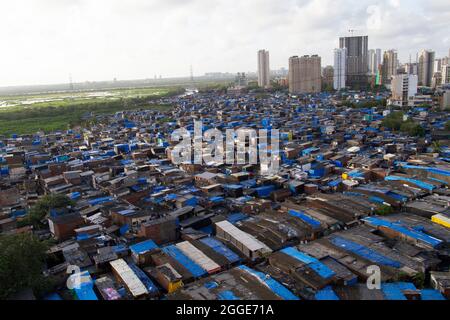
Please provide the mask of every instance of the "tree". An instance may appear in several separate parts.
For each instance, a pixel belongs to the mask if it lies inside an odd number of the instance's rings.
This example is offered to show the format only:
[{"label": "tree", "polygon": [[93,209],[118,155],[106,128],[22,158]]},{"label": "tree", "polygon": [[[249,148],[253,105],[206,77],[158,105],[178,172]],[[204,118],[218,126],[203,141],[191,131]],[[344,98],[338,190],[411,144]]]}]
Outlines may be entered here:
[{"label": "tree", "polygon": [[421,125],[411,120],[406,120],[408,121],[403,122],[400,127],[400,131],[406,133],[411,136],[422,137],[425,135],[425,131]]},{"label": "tree", "polygon": [[392,207],[387,205],[380,205],[374,212],[375,214],[383,216],[386,215],[393,213],[394,211]]},{"label": "tree", "polygon": [[422,272],[420,272],[416,274],[412,277],[412,279],[414,283],[417,288],[422,289],[424,287],[425,283],[425,274]]},{"label": "tree", "polygon": [[418,123],[417,123],[411,119],[403,120],[403,112],[393,112],[384,118],[382,122],[382,126],[383,126],[394,131],[400,131],[405,133],[411,136],[424,136],[425,132],[424,128]]},{"label": "tree", "polygon": [[42,273],[45,262],[46,252],[48,248],[47,243],[41,241],[36,237],[31,234],[25,234],[4,235],[0,235],[0,299],[5,299],[14,293],[26,288],[36,289],[40,291],[46,281]]},{"label": "tree", "polygon": [[438,141],[433,141],[432,146],[434,154],[435,153],[440,153],[442,150],[442,146],[440,142]]},{"label": "tree", "polygon": [[401,112],[392,112],[384,118],[382,122],[382,126],[383,126],[394,131],[396,131],[400,130],[401,125],[403,121],[403,115],[405,115]]},{"label": "tree", "polygon": [[450,120],[448,120],[445,124],[445,130],[450,131]]},{"label": "tree", "polygon": [[73,201],[64,195],[58,194],[49,194],[51,195],[46,195],[37,201],[37,202],[29,211],[27,219],[27,223],[32,225],[38,229],[41,227],[41,222],[47,215],[51,209],[55,209],[64,208],[73,205]]}]

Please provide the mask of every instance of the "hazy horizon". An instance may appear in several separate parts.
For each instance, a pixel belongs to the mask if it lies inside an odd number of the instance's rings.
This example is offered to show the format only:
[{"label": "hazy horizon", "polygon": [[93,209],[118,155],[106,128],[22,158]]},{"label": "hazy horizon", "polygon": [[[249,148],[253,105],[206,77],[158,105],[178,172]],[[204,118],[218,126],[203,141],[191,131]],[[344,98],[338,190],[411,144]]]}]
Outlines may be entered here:
[{"label": "hazy horizon", "polygon": [[350,35],[347,29],[355,29],[355,35],[369,35],[369,49],[397,49],[401,61],[415,60],[416,53],[422,49],[434,49],[437,58],[447,56],[450,48],[450,38],[448,24],[450,20],[450,5],[447,0],[420,1],[416,0],[343,1],[321,0],[247,0],[243,1],[229,0],[206,1],[198,0],[125,0],[17,0],[0,2],[0,8],[5,14],[0,21],[0,33],[4,46],[0,52],[0,87],[13,86],[68,83],[70,73],[74,82],[143,79],[151,79],[155,76],[170,77],[189,77],[191,64],[195,75],[200,76],[207,72],[241,72],[256,71],[256,54],[259,49],[269,49],[271,69],[287,68],[288,58],[293,55],[318,54],[322,57],[322,66],[332,64],[333,49],[338,46],[338,37]]}]

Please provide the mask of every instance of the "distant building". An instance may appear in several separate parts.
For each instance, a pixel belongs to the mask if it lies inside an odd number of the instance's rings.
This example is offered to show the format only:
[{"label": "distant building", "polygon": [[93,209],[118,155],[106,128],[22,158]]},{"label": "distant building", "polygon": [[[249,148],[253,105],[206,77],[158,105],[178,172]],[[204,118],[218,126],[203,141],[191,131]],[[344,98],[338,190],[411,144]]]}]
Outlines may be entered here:
[{"label": "distant building", "polygon": [[277,70],[273,70],[271,71],[271,75],[275,77],[287,77],[288,75],[288,70],[285,68],[283,67]]},{"label": "distant building", "polygon": [[369,71],[368,64],[368,36],[353,36],[349,37],[341,37],[339,43],[340,41],[340,48],[346,48],[346,86],[355,89],[366,87],[368,83],[368,75]]},{"label": "distant building", "polygon": [[258,86],[264,88],[269,87],[270,85],[270,74],[269,55],[269,51],[263,50],[259,50],[258,53]]},{"label": "distant building", "polygon": [[391,89],[392,95],[391,100],[392,104],[400,106],[407,106],[410,99],[414,97],[417,93],[417,84],[418,80],[416,75],[401,74],[399,75],[393,75],[391,83]]},{"label": "distant building", "polygon": [[289,93],[316,93],[321,91],[321,58],[317,55],[313,55],[311,56],[304,56],[300,57],[296,56],[289,58]]},{"label": "distant building", "polygon": [[438,72],[436,72],[433,74],[431,86],[433,88],[437,88],[440,84],[441,86],[442,80],[442,75],[440,71]]},{"label": "distant building", "polygon": [[433,69],[433,73],[437,72],[441,72],[442,63],[442,59],[436,59],[434,60]]},{"label": "distant building", "polygon": [[442,96],[441,105],[441,109],[449,109],[450,107],[450,90],[445,90]]},{"label": "distant building", "polygon": [[383,56],[382,71],[382,84],[385,85],[390,85],[392,76],[396,75],[397,73],[397,51],[395,50],[389,50],[384,52]]},{"label": "distant building", "polygon": [[334,84],[334,70],[333,66],[326,66],[323,70],[322,74],[323,80],[323,86],[329,89],[333,88]]},{"label": "distant building", "polygon": [[418,73],[418,83],[420,86],[424,86],[431,87],[434,65],[434,61],[435,53],[432,51],[423,50],[420,54],[419,58]]},{"label": "distant building", "polygon": [[406,74],[417,75],[418,75],[418,63],[406,63],[404,66],[404,70]]},{"label": "distant building", "polygon": [[248,82],[246,74],[243,71],[242,73],[238,72],[235,78],[235,85],[238,86],[247,86]]},{"label": "distant building", "polygon": [[346,49],[344,48],[342,49],[335,49],[334,52],[334,84],[333,86],[335,90],[340,90],[346,87]]},{"label": "distant building", "polygon": [[441,84],[450,84],[450,65],[443,65],[441,69]]},{"label": "distant building", "polygon": [[376,75],[378,71],[379,65],[380,67],[382,57],[381,53],[381,49],[371,49],[370,51],[369,49],[368,55],[369,73],[372,75]]}]

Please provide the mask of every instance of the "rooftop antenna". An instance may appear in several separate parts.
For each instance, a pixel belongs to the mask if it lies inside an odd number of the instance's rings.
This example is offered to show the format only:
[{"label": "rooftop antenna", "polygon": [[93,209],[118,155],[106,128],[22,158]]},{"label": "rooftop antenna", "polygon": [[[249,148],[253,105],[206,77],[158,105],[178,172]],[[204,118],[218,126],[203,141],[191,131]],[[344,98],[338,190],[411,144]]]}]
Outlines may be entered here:
[{"label": "rooftop antenna", "polygon": [[347,31],[351,34],[352,38],[354,36],[354,32],[358,31],[354,29],[350,29]]}]

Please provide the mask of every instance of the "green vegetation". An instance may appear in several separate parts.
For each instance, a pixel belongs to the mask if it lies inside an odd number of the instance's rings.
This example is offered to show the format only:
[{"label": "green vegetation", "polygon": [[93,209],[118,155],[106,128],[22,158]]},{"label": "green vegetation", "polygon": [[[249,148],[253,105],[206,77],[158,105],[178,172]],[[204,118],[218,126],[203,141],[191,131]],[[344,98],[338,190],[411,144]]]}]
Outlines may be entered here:
[{"label": "green vegetation", "polygon": [[36,204],[31,208],[26,218],[22,223],[29,225],[33,225],[35,229],[39,229],[42,225],[42,221],[48,214],[51,209],[56,209],[65,208],[74,204],[72,200],[67,197],[67,196],[59,194],[53,194],[49,195],[46,195],[38,200]]},{"label": "green vegetation", "polygon": [[0,299],[5,299],[17,292],[23,289],[29,288],[33,289],[34,293],[39,296],[49,289],[51,285],[43,275],[42,271],[45,264],[46,252],[48,248],[48,244],[41,241],[31,234],[16,234],[12,235],[0,235]]},{"label": "green vegetation", "polygon": [[435,153],[440,153],[442,150],[442,146],[440,142],[438,141],[433,141],[431,146],[432,146],[434,154]]},{"label": "green vegetation", "polygon": [[348,101],[346,101],[342,103],[342,106],[353,108],[362,108],[360,109],[369,108],[377,107],[375,108],[382,107],[386,107],[387,102],[386,99],[381,99],[383,100],[370,100],[357,103]]},{"label": "green vegetation", "polygon": [[375,214],[383,216],[391,214],[395,211],[394,210],[391,206],[385,205],[380,205],[374,212]]},{"label": "green vegetation", "polygon": [[67,98],[43,102],[37,102],[28,106],[20,105],[0,108],[0,134],[27,134],[34,133],[40,130],[47,132],[58,130],[63,130],[81,124],[96,115],[108,114],[123,110],[152,109],[164,111],[169,110],[172,106],[150,104],[150,102],[163,97],[170,96],[182,93],[184,89],[178,88],[165,89],[155,88],[144,88],[140,89],[120,89],[122,96],[111,98],[98,97],[77,99]]},{"label": "green vegetation", "polygon": [[231,82],[218,82],[216,83],[210,83],[198,84],[197,87],[199,92],[202,93],[209,93],[215,91],[221,92],[222,93],[226,93],[227,89],[233,85],[233,83]]},{"label": "green vegetation", "polygon": [[425,131],[422,126],[411,119],[404,120],[403,117],[404,116],[403,112],[393,112],[384,118],[381,125],[393,131],[399,131],[407,134],[411,136],[417,136],[421,137],[425,135]]},{"label": "green vegetation", "polygon": [[412,278],[414,285],[419,289],[420,289],[424,288],[425,284],[425,274],[421,272],[416,274],[412,277]]},{"label": "green vegetation", "polygon": [[445,124],[445,130],[446,130],[450,131],[450,120],[448,120]]}]

